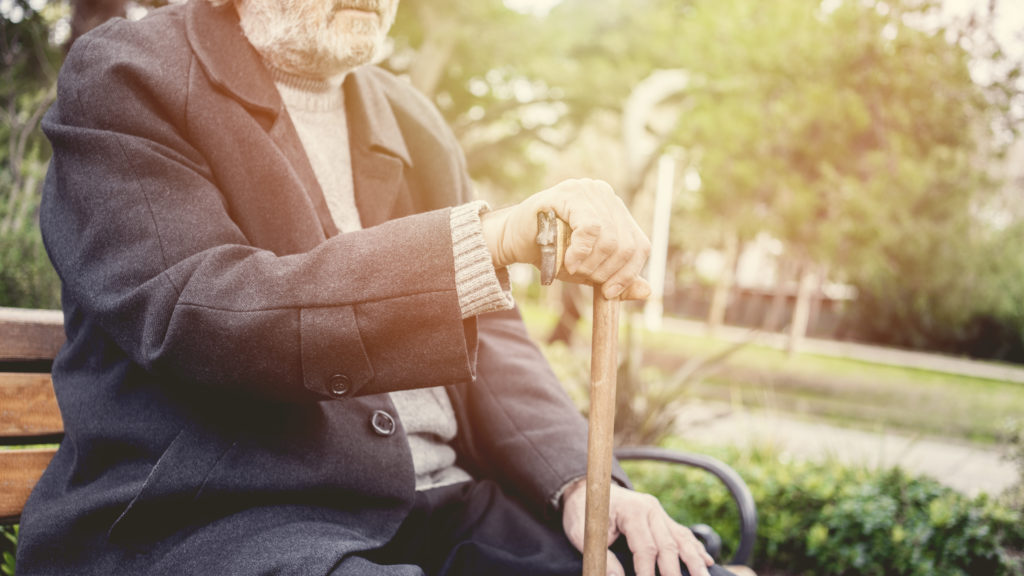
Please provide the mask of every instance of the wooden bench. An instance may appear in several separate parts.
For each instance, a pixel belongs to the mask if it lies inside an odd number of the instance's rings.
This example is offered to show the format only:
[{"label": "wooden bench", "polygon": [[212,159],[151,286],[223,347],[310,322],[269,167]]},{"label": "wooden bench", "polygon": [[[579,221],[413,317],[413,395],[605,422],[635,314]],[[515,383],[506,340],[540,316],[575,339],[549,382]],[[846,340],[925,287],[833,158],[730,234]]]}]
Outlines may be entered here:
[{"label": "wooden bench", "polygon": [[0,449],[0,524],[16,523],[31,490],[52,458],[56,450],[53,444],[58,443],[63,435],[63,426],[49,374],[52,361],[64,341],[63,318],[59,311],[0,308],[0,447],[16,446],[16,449]]},{"label": "wooden bench", "polygon": [[[62,313],[58,311],[0,308],[0,524],[17,524],[29,494],[55,453],[63,434],[63,425],[50,377],[51,364],[65,339]],[[700,468],[716,476],[729,490],[737,506],[740,519],[740,541],[729,568],[741,576],[753,574],[746,566],[752,556],[757,524],[755,503],[748,488],[738,474],[722,462],[705,456],[645,447],[617,449],[616,456],[621,460],[653,460]],[[717,535],[713,531],[700,535],[712,546]]]}]

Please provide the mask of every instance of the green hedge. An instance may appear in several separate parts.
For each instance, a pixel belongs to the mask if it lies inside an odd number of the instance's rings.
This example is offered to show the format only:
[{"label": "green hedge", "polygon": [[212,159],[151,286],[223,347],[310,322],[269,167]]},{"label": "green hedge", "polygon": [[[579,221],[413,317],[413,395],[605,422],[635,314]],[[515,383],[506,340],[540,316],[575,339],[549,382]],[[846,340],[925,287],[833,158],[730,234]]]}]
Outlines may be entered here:
[{"label": "green hedge", "polygon": [[[753,567],[759,571],[780,571],[793,575],[924,576],[967,575],[985,576],[1024,575],[1024,516],[984,495],[971,499],[928,478],[910,476],[898,469],[879,471],[841,465],[836,462],[781,462],[776,451],[754,451],[741,454],[736,451],[716,455],[736,469],[749,485],[758,507],[759,527]],[[734,505],[727,491],[711,476],[699,471],[652,463],[627,463],[627,469],[639,488],[659,495],[669,512],[687,524],[703,522],[713,526],[725,539],[724,556],[730,557],[738,541],[738,521]]]}]

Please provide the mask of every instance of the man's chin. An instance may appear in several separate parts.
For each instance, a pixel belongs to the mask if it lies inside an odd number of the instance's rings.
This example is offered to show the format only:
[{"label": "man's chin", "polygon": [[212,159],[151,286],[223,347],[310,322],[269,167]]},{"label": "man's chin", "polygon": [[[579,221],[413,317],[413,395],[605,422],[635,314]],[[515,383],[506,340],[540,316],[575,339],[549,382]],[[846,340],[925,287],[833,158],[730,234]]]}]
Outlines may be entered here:
[{"label": "man's chin", "polygon": [[372,62],[381,44],[373,37],[358,37],[354,38],[350,35],[343,41],[338,43],[331,49],[324,50],[334,65],[342,71],[360,66]]},{"label": "man's chin", "polygon": [[335,12],[336,16],[348,19],[352,22],[371,23],[375,25],[379,25],[381,18],[380,14],[376,12],[350,8],[342,8]]}]

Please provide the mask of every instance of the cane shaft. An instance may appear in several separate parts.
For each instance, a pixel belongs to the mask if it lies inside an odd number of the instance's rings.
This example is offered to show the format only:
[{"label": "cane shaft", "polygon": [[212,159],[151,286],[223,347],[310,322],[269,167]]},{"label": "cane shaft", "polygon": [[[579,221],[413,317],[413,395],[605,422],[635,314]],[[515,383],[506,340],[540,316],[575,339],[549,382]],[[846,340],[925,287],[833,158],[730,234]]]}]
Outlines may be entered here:
[{"label": "cane shaft", "polygon": [[591,382],[586,489],[586,508],[583,565],[583,576],[606,576],[609,523],[609,507],[615,409],[619,301],[605,299],[598,285],[594,290],[594,303],[591,371]]}]

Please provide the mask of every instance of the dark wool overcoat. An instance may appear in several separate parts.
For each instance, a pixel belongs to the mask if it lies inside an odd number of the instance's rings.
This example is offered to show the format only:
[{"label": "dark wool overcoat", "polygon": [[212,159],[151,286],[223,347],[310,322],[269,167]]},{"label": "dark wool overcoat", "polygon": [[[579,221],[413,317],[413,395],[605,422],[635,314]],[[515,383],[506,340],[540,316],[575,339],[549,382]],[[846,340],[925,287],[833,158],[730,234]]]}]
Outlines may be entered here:
[{"label": "dark wool overcoat", "polygon": [[540,510],[566,481],[585,473],[585,426],[514,312],[462,321],[455,285],[448,207],[471,200],[470,185],[458,145],[435,109],[404,82],[373,66],[351,73],[344,83],[356,201],[365,230],[338,235],[303,148],[266,68],[244,37],[233,9],[195,0],[155,11],[141,22],[111,21],[75,42],[60,76],[58,98],[43,123],[54,150],[40,220],[47,249],[62,282],[67,341],[51,371],[67,435],[24,510],[17,560],[19,574],[325,574],[347,555],[386,543],[403,520],[414,497],[414,469],[401,422],[389,436],[379,413],[396,414],[386,391],[445,385],[457,413],[459,463],[477,476],[494,478]]}]

